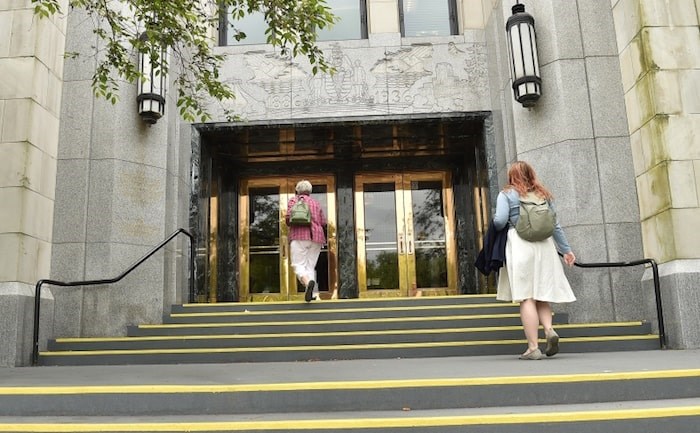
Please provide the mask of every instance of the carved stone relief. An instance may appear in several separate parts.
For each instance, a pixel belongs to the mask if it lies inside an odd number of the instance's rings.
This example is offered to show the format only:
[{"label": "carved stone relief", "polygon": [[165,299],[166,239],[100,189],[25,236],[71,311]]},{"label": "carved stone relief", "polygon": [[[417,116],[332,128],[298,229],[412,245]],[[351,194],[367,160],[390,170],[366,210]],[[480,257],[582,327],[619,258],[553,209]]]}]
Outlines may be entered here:
[{"label": "carved stone relief", "polygon": [[481,43],[458,44],[451,42],[439,45],[425,44],[404,47],[372,48],[344,48],[340,43],[332,44],[325,54],[336,72],[312,74],[310,65],[304,59],[298,62],[271,52],[256,51],[230,56],[225,66],[225,74],[237,97],[227,108],[245,120],[357,116],[396,113],[423,113],[457,111],[481,111],[489,107],[486,55],[485,45]]}]

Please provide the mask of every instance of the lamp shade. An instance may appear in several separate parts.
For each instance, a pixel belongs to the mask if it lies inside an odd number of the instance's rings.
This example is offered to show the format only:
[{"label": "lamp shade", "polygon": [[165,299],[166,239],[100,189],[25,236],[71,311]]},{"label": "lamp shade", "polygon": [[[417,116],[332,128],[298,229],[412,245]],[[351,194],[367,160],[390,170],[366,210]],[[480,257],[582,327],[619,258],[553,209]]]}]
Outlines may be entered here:
[{"label": "lamp shade", "polygon": [[[165,98],[167,82],[167,78],[162,72],[160,65],[161,60],[164,58],[165,52],[161,52],[160,58],[154,59],[147,53],[139,52],[138,61],[139,71],[142,75],[137,84],[137,97],[138,113],[147,124],[154,124],[164,115],[165,109]],[[145,32],[140,38],[146,39]]]},{"label": "lamp shade", "polygon": [[535,22],[533,16],[525,12],[525,5],[517,4],[512,7],[512,14],[506,22],[506,31],[510,56],[512,85],[515,99],[525,107],[533,107],[541,95],[541,82],[536,41]]}]

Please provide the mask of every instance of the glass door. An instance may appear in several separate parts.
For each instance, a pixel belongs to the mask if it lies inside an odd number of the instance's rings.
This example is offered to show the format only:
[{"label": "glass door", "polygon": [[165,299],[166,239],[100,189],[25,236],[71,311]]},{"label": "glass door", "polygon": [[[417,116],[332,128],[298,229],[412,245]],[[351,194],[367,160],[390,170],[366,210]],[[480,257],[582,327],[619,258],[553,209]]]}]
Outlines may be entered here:
[{"label": "glass door", "polygon": [[456,293],[456,255],[453,223],[454,205],[449,173],[443,172],[411,172],[396,174],[363,174],[356,177],[355,186],[358,274],[358,280],[360,297],[444,295]]},{"label": "glass door", "polygon": [[294,196],[294,188],[299,179],[308,179],[313,185],[312,197],[319,201],[329,222],[326,228],[327,244],[323,248],[316,267],[317,281],[322,297],[331,297],[337,289],[337,248],[335,216],[335,185],[333,176],[299,176],[294,178],[278,177],[259,178],[244,180],[241,185],[239,225],[240,232],[239,265],[240,301],[266,301],[303,300],[304,288],[297,282],[290,263],[288,233],[285,218],[288,200]]}]

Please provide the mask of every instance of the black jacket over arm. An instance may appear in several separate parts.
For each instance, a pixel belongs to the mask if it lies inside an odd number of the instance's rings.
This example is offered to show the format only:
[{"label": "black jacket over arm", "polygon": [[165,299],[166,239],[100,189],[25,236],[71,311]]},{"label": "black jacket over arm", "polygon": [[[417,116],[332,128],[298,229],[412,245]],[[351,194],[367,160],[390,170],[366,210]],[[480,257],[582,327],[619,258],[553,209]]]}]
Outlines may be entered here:
[{"label": "black jacket over arm", "polygon": [[484,246],[478,255],[474,265],[482,274],[487,275],[494,271],[498,271],[502,267],[505,262],[505,250],[507,238],[508,224],[503,230],[497,231],[492,220],[488,228],[484,241]]}]

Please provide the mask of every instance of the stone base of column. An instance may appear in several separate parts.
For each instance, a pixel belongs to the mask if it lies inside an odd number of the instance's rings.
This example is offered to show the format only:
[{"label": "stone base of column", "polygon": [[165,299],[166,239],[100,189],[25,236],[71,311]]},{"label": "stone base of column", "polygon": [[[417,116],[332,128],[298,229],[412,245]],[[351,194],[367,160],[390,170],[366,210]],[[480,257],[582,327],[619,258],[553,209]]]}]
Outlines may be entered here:
[{"label": "stone base of column", "polygon": [[[688,259],[684,260],[676,260],[659,265],[659,271],[662,305],[667,346],[671,349],[691,349],[700,348],[700,259]],[[654,306],[654,295],[653,274],[650,267],[645,272],[642,280],[643,294],[650,304]],[[658,331],[658,321],[654,319],[654,329]]]},{"label": "stone base of column", "polygon": [[[0,367],[14,367],[31,365],[32,344],[34,315],[34,286],[19,282],[0,282]],[[40,347],[42,351],[46,346],[47,339],[52,337],[54,300],[51,291],[46,287],[42,288],[40,331],[39,336]]]}]

